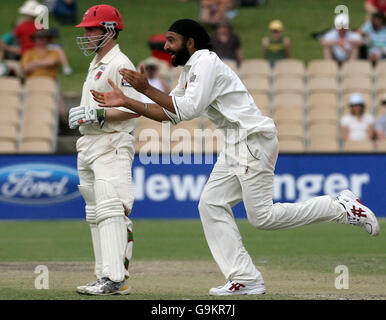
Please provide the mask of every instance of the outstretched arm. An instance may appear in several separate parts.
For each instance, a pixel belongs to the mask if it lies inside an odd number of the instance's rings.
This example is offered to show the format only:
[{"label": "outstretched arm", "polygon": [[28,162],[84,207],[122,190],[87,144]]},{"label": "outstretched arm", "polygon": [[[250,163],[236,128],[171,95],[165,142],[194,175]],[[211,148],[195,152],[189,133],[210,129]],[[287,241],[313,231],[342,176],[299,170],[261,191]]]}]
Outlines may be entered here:
[{"label": "outstretched arm", "polygon": [[140,114],[126,112],[116,109],[108,109],[106,110],[105,111],[105,121],[109,122],[120,121],[125,121],[134,118],[140,117]]},{"label": "outstretched arm", "polygon": [[91,90],[94,100],[98,102],[100,106],[105,108],[114,107],[119,107],[123,106],[137,113],[138,114],[159,122],[166,121],[170,121],[169,117],[165,113],[161,106],[154,104],[145,104],[139,101],[130,98],[124,95],[122,91],[118,87],[110,78],[108,81],[113,90],[109,92],[100,92],[93,90]]},{"label": "outstretched arm", "polygon": [[172,113],[176,113],[171,96],[153,87],[148,83],[145,73],[143,65],[140,65],[140,72],[135,71],[127,69],[122,69],[118,71],[128,83],[129,81],[130,85],[132,85],[134,89],[143,94],[159,105],[163,107]]}]

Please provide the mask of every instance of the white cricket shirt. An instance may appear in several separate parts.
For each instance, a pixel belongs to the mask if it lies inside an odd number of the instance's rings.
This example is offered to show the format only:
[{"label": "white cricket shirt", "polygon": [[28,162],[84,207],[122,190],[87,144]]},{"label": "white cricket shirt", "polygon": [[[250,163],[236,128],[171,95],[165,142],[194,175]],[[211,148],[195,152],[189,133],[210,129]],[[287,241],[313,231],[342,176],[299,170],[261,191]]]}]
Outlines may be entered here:
[{"label": "white cricket shirt", "polygon": [[253,133],[260,133],[269,138],[275,136],[277,131],[274,123],[272,119],[263,115],[255,103],[252,97],[237,75],[225,64],[220,59],[215,53],[205,49],[197,51],[192,55],[183,68],[177,86],[170,94],[173,99],[173,104],[177,114],[175,114],[164,109],[171,121],[175,124],[183,120],[189,120],[203,115],[213,122],[217,128],[223,130],[225,142],[229,144],[234,144],[244,139],[249,135]]},{"label": "white cricket shirt", "polygon": [[[90,90],[92,89],[103,92],[110,91],[113,90],[108,82],[108,77],[122,90],[125,95],[133,99],[140,100],[140,94],[125,81],[119,73],[119,69],[124,68],[135,70],[135,67],[128,57],[120,51],[119,45],[117,44],[96,64],[97,56],[95,56],[91,63],[83,87],[80,106],[93,106],[99,109],[98,103],[94,100]],[[94,135],[99,134],[125,131],[130,133],[135,129],[136,119],[135,118],[123,121],[105,122],[101,129],[99,123],[88,124],[84,124],[79,127],[80,133],[84,135]],[[123,107],[119,107],[115,108],[125,112],[134,113],[133,111]]]}]

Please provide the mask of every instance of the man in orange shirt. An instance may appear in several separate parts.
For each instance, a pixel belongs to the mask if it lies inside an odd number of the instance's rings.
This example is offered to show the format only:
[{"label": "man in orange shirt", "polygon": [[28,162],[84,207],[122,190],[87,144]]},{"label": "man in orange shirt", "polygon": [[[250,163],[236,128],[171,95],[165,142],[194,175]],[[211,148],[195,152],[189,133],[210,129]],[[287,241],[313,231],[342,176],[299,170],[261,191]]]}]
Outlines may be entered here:
[{"label": "man in orange shirt", "polygon": [[[31,36],[31,38],[35,45],[35,47],[26,51],[22,56],[21,65],[25,78],[42,77],[52,78],[56,82],[58,75],[58,68],[60,64],[60,57],[58,51],[55,49],[49,49],[48,46],[51,40],[52,35],[50,31],[45,29],[36,31],[36,33]],[[61,125],[67,123],[67,113],[64,107],[64,102],[62,97],[59,93],[58,99],[58,103]]]},{"label": "man in orange shirt", "polygon": [[27,78],[39,76],[40,77],[50,77],[56,80],[58,73],[58,66],[60,63],[60,59],[57,50],[52,50],[47,47],[51,39],[51,34],[49,30],[39,30],[31,37],[35,44],[35,47],[26,51],[22,58],[21,62],[24,73]]}]

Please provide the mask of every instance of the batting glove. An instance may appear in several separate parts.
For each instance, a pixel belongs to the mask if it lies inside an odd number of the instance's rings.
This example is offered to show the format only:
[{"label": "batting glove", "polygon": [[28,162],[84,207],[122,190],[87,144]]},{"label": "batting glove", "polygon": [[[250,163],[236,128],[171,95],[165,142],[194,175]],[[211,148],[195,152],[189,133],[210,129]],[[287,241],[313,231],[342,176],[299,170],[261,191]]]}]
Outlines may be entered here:
[{"label": "batting glove", "polygon": [[102,128],[105,120],[105,110],[103,109],[96,109],[95,107],[89,106],[78,106],[80,107],[75,107],[70,109],[69,114],[69,125],[70,129],[74,129],[83,124],[88,123],[99,123],[101,128]]}]

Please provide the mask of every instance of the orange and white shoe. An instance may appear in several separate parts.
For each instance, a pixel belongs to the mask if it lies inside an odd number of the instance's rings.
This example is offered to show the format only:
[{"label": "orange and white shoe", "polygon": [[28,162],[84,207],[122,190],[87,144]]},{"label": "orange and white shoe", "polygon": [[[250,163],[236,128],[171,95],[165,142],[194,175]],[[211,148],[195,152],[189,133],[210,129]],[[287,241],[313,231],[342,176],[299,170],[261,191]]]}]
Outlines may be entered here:
[{"label": "orange and white shoe", "polygon": [[265,287],[264,283],[262,284],[258,283],[254,284],[244,284],[234,281],[228,281],[224,286],[214,287],[216,288],[211,288],[209,291],[209,295],[216,296],[221,296],[242,295],[256,295],[265,294]]},{"label": "orange and white shoe", "polygon": [[379,224],[375,215],[371,210],[362,203],[354,193],[349,190],[343,190],[335,199],[346,209],[348,223],[359,226],[365,229],[370,235],[375,236],[379,234],[380,229]]}]

